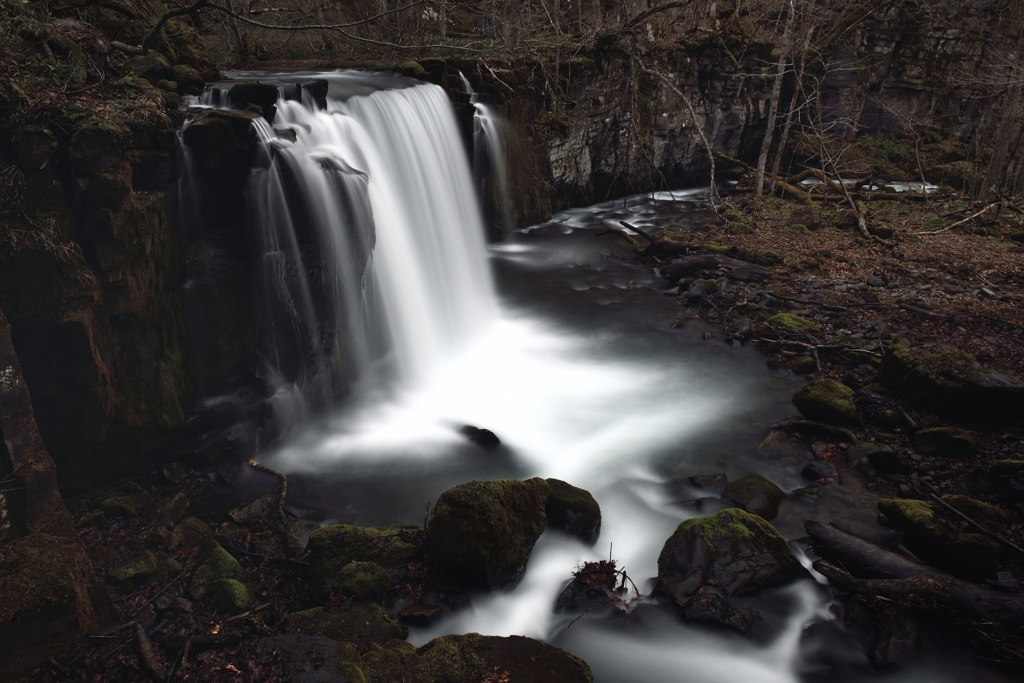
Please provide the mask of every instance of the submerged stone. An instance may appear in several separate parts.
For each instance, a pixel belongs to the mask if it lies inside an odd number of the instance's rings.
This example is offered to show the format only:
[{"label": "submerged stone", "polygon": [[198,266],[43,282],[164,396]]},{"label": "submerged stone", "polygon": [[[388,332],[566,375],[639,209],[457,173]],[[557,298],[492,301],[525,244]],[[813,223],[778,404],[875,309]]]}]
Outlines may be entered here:
[{"label": "submerged stone", "polygon": [[749,474],[736,481],[728,483],[723,492],[723,498],[734,503],[745,511],[768,520],[774,519],[777,515],[779,506],[786,498],[786,494],[772,482],[760,475],[754,474]]},{"label": "submerged stone", "polygon": [[517,584],[523,574],[534,545],[546,526],[546,508],[549,486],[544,479],[535,478],[527,481],[513,480],[473,481],[457,486],[442,493],[432,511],[428,522],[428,545],[438,563],[460,581],[502,589]]},{"label": "submerged stone", "polygon": [[601,521],[601,509],[590,492],[557,479],[546,479],[549,486],[549,491],[546,506],[547,526],[577,537],[584,542],[593,545],[600,535]]}]

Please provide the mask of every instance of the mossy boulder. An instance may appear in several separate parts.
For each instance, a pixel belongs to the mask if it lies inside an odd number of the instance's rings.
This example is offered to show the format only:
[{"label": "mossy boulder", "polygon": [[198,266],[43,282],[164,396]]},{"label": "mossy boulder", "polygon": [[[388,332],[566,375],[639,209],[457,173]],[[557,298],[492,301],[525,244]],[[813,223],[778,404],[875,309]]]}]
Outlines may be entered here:
[{"label": "mossy boulder", "polygon": [[428,546],[435,560],[455,578],[467,583],[499,588],[514,586],[522,577],[534,545],[546,526],[546,508],[549,486],[544,479],[535,478],[526,481],[514,480],[473,481],[457,486],[442,493],[432,511],[428,523]]},{"label": "mossy boulder", "polygon": [[937,455],[947,457],[966,457],[972,454],[979,444],[977,435],[954,428],[946,427],[936,427],[919,430],[914,436],[914,450],[923,455]]},{"label": "mossy boulder", "polygon": [[140,515],[148,509],[152,502],[152,497],[149,493],[142,491],[127,495],[110,497],[103,501],[102,508],[105,514],[109,517],[134,517]]},{"label": "mossy boulder", "polygon": [[391,579],[387,571],[377,564],[372,562],[352,562],[341,569],[334,581],[334,589],[343,594],[359,600],[370,601],[381,599],[387,592],[391,584]]},{"label": "mossy boulder", "polygon": [[1007,524],[1014,521],[1014,517],[1011,513],[996,506],[966,495],[956,494],[944,494],[941,500],[980,523],[995,526]]},{"label": "mossy boulder", "polygon": [[384,568],[393,568],[423,561],[423,551],[424,535],[422,527],[407,525],[396,525],[385,527],[358,527],[345,524],[335,524],[316,529],[309,536],[307,546],[310,552],[310,573],[315,580],[333,582],[337,579],[343,568],[353,562],[372,562]]},{"label": "mossy boulder", "polygon": [[547,479],[549,490],[545,509],[548,528],[556,529],[577,537],[584,542],[593,545],[600,535],[601,521],[601,512],[600,507],[590,492],[557,479]]},{"label": "mossy boulder", "polygon": [[358,665],[367,681],[407,680],[419,683],[479,683],[483,681],[519,680],[534,683],[592,683],[593,676],[588,665],[581,659],[552,645],[522,636],[498,637],[470,633],[462,635],[449,635],[434,639],[417,650],[408,644],[394,641],[373,648],[359,658]]},{"label": "mossy boulder", "polygon": [[996,561],[1004,555],[1004,549],[1000,544],[984,535],[972,533],[957,533],[942,525],[935,516],[935,511],[928,502],[910,499],[891,498],[879,500],[878,508],[887,518],[892,527],[904,533],[908,547],[930,563],[945,570],[968,579],[979,580],[994,577]]},{"label": "mossy boulder", "polygon": [[72,135],[68,149],[69,159],[74,170],[84,173],[93,173],[117,166],[122,162],[129,133],[125,127],[111,123],[103,119],[90,119],[79,126]]},{"label": "mossy boulder", "polygon": [[363,603],[345,609],[337,610],[320,607],[293,613],[285,620],[285,629],[289,632],[323,636],[354,645],[358,651],[365,651],[375,643],[383,643],[394,639],[403,640],[408,636],[408,629],[390,616],[384,608],[374,603]]},{"label": "mossy boulder", "polygon": [[141,555],[118,566],[111,569],[108,573],[108,577],[112,580],[121,583],[127,583],[148,578],[155,575],[158,569],[158,560],[151,551],[145,550]]},{"label": "mossy boulder", "polygon": [[[255,649],[256,663],[270,663],[275,674],[273,680],[288,681],[294,683],[365,683],[369,680],[388,680],[387,678],[371,679],[365,678],[359,666],[350,660],[358,660],[358,653],[350,646],[325,637],[298,633],[283,633],[256,640]],[[404,676],[391,679],[396,681],[411,680]],[[398,641],[408,647],[413,647],[402,641]]]},{"label": "mossy boulder", "polygon": [[169,547],[171,551],[186,550],[192,548],[199,544],[204,540],[213,536],[213,531],[205,522],[194,517],[186,517],[173,528],[169,542]]},{"label": "mossy boulder", "polygon": [[193,574],[189,587],[189,592],[192,597],[197,598],[203,597],[214,583],[222,579],[234,579],[238,581],[243,581],[247,578],[245,571],[234,557],[224,549],[218,545],[211,550],[207,558]]},{"label": "mossy boulder", "polygon": [[656,590],[672,599],[685,619],[717,623],[750,634],[760,619],[754,611],[733,605],[730,600],[735,597],[786,584],[808,575],[777,530],[763,518],[732,507],[706,517],[683,521],[664,545],[658,560],[658,577]]},{"label": "mossy boulder", "polygon": [[854,424],[859,422],[859,414],[853,403],[854,391],[850,388],[840,383],[830,379],[824,379],[805,384],[793,397],[793,402],[802,415],[809,419],[834,424]]},{"label": "mossy boulder", "polygon": [[723,498],[735,504],[745,511],[768,520],[774,519],[778,514],[779,505],[786,499],[786,494],[774,483],[760,475],[754,474],[748,474],[740,479],[727,484],[723,492]]},{"label": "mossy boulder", "polygon": [[792,313],[780,312],[768,318],[766,322],[780,328],[785,328],[789,330],[807,332],[813,334],[819,334],[821,331],[820,327],[811,321],[798,315]]},{"label": "mossy boulder", "polygon": [[17,677],[47,658],[65,653],[88,632],[104,630],[119,622],[119,618],[106,591],[96,579],[90,561],[80,540],[73,536],[67,537],[35,532],[5,545],[0,553],[0,660],[4,677]]},{"label": "mossy boulder", "polygon": [[249,605],[251,598],[248,588],[238,580],[231,578],[224,578],[213,582],[209,587],[204,598],[205,604],[211,609],[220,614],[236,614],[245,610]]},{"label": "mossy boulder", "polygon": [[883,357],[877,377],[879,383],[914,407],[949,417],[975,419],[1016,424],[1024,413],[1024,380],[1003,368],[981,365],[974,356],[962,352],[925,353],[911,349],[904,344],[898,342]]},{"label": "mossy boulder", "polygon": [[194,89],[201,92],[205,86],[205,82],[202,76],[195,68],[182,64],[171,66],[168,72],[167,79],[176,83],[179,89],[183,90]]}]

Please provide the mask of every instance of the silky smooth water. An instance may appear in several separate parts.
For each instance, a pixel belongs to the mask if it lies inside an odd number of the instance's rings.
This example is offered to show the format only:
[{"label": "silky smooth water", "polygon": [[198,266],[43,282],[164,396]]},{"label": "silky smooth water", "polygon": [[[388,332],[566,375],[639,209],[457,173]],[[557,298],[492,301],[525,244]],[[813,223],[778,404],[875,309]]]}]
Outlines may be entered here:
[{"label": "silky smooth water", "polygon": [[[426,505],[447,488],[471,479],[555,476],[590,490],[601,505],[604,520],[599,541],[592,548],[552,531],[540,537],[521,584],[508,592],[485,595],[429,628],[411,629],[410,640],[418,645],[446,633],[523,634],[548,641],[584,657],[600,683],[682,681],[725,683],[802,680],[819,672],[820,652],[810,651],[802,636],[808,623],[833,621],[828,590],[812,579],[764,594],[762,607],[776,619],[775,636],[765,643],[683,623],[672,608],[643,597],[624,611],[608,606],[583,615],[553,612],[554,602],[578,564],[612,555],[646,594],[651,589],[659,551],[679,522],[698,514],[683,492],[665,483],[693,474],[761,472],[789,492],[805,485],[797,473],[803,463],[759,445],[768,432],[765,424],[793,413],[789,399],[801,382],[790,373],[768,370],[760,353],[724,344],[717,329],[685,318],[653,270],[633,263],[626,241],[604,229],[623,219],[643,229],[699,219],[706,190],[635,197],[562,213],[486,251],[468,165],[443,92],[426,85],[384,91],[361,87],[330,99],[326,112],[302,102],[282,102],[279,122],[296,129],[296,143],[282,142],[265,127],[264,142],[275,160],[288,159],[306,201],[337,202],[350,186],[324,180],[341,172],[363,190],[372,214],[375,237],[359,294],[361,320],[381,320],[380,348],[367,333],[367,360],[344,403],[286,437],[261,459],[289,475],[289,503],[323,520],[366,525],[422,522]],[[820,499],[804,496],[784,504],[776,525],[789,539],[801,536],[803,519],[836,520],[868,532],[873,524],[874,503],[851,475]],[[895,675],[901,681],[969,680],[973,675],[957,663],[925,663]],[[456,433],[464,423],[489,428],[503,440],[497,450],[482,450]],[[867,668],[864,653],[841,639],[833,653],[854,677]],[[337,293],[338,306],[349,306],[350,291]],[[381,362],[396,369],[394,375],[374,371]],[[329,257],[340,270],[344,248]],[[297,300],[296,318],[307,320]]]}]

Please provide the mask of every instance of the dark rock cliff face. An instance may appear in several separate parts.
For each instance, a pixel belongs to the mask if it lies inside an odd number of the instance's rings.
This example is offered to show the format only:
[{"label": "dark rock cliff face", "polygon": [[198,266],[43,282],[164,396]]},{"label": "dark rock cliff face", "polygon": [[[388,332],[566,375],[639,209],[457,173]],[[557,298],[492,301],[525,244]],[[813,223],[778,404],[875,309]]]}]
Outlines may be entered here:
[{"label": "dark rock cliff face", "polygon": [[130,465],[132,461],[166,443],[182,427],[192,392],[184,370],[183,325],[180,301],[175,293],[181,277],[181,243],[168,215],[166,189],[173,189],[175,136],[172,120],[155,109],[122,125],[108,125],[99,116],[58,134],[23,133],[14,140],[23,143],[27,134],[53,143],[36,157],[16,156],[22,180],[21,214],[8,213],[0,256],[0,306],[10,320],[14,343],[31,391],[37,422],[63,482],[86,482],[103,471]]}]

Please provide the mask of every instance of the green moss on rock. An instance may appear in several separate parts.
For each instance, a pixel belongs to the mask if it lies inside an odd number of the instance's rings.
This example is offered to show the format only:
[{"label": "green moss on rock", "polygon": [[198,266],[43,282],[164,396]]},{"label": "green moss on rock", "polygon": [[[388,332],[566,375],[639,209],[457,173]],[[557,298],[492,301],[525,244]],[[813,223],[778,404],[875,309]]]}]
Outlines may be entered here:
[{"label": "green moss on rock", "polygon": [[352,562],[372,562],[385,568],[402,566],[423,560],[423,528],[404,524],[385,527],[358,527],[339,523],[320,528],[310,533],[307,546],[310,551],[310,572],[314,579],[332,581],[336,579],[343,568]]},{"label": "green moss on rock", "polygon": [[455,487],[441,494],[430,516],[428,527],[428,545],[437,562],[461,580],[497,588],[513,585],[521,578],[536,541],[546,526],[546,508],[549,486],[544,479],[535,478],[527,481],[514,480],[472,481]]},{"label": "green moss on rock", "polygon": [[914,447],[917,452],[924,455],[939,455],[947,457],[965,457],[971,455],[980,443],[977,435],[954,428],[947,427],[925,428],[914,434]]},{"label": "green moss on rock", "polygon": [[908,546],[928,561],[952,573],[972,579],[985,579],[994,575],[996,561],[1004,555],[1004,549],[1000,544],[981,534],[957,533],[944,526],[938,521],[930,503],[918,500],[892,498],[879,501],[878,508],[886,517],[892,526],[905,534]]},{"label": "green moss on rock", "polygon": [[786,542],[773,526],[762,518],[731,507],[710,516],[683,521],[664,545],[659,557],[657,591],[670,597],[679,608],[683,618],[717,623],[749,633],[757,617],[749,611],[729,604],[732,597],[782,585],[807,575]]},{"label": "green moss on rock", "polygon": [[563,650],[543,642],[520,636],[500,637],[471,634],[451,635],[434,639],[417,650],[392,642],[374,648],[362,657],[360,667],[364,672],[368,681],[387,680],[404,680],[419,683],[478,683],[489,680],[519,680],[534,683],[592,683],[593,676],[588,665],[581,659]]},{"label": "green moss on rock", "polygon": [[366,651],[375,643],[384,643],[390,640],[404,640],[408,635],[408,629],[390,616],[382,606],[372,603],[364,603],[342,610],[331,610],[321,607],[293,613],[286,619],[285,627],[289,632],[319,635],[352,644],[360,652]]},{"label": "green moss on rock", "polygon": [[388,572],[374,562],[352,562],[342,568],[334,581],[335,590],[359,600],[379,600],[386,594],[392,583]]},{"label": "green moss on rock", "polygon": [[194,597],[202,597],[209,590],[213,583],[222,579],[234,579],[238,581],[244,581],[246,577],[245,571],[234,557],[220,546],[215,546],[205,561],[194,573],[189,586],[189,592]]},{"label": "green moss on rock", "polygon": [[158,560],[149,550],[145,550],[141,555],[118,566],[111,569],[108,573],[109,578],[116,582],[125,583],[140,579],[144,579],[156,575],[158,568]]},{"label": "green moss on rock", "polygon": [[980,523],[994,525],[1001,525],[1011,523],[1014,519],[1012,514],[1003,509],[967,495],[953,494],[946,494],[942,496],[942,500]]},{"label": "green moss on rock", "polygon": [[856,408],[852,402],[854,391],[841,383],[828,379],[807,383],[793,396],[793,401],[800,413],[809,419],[834,424],[854,424],[859,422],[859,416]]},{"label": "green moss on rock", "polygon": [[760,475],[754,474],[748,474],[740,479],[727,484],[723,492],[723,497],[732,502],[748,513],[753,514],[768,520],[774,519],[777,515],[779,506],[786,498],[785,493],[774,483]]},{"label": "green moss on rock", "polygon": [[234,578],[224,578],[213,582],[209,587],[204,599],[205,604],[219,614],[234,614],[244,611],[249,604],[251,599],[249,591],[244,584]]},{"label": "green moss on rock", "polygon": [[768,318],[766,322],[778,327],[786,328],[790,330],[808,332],[814,334],[818,334],[822,331],[819,326],[807,319],[795,314],[790,313],[780,312]]},{"label": "green moss on rock", "polygon": [[600,534],[601,522],[601,508],[590,492],[557,479],[549,479],[547,481],[549,488],[548,496],[545,509],[548,527],[560,530],[578,537],[586,543],[594,544]]},{"label": "green moss on rock", "polygon": [[914,351],[901,342],[893,346],[882,359],[877,378],[879,383],[915,407],[945,416],[1017,423],[1024,412],[1024,380],[999,367],[983,367],[974,356],[962,352],[926,353]]}]

